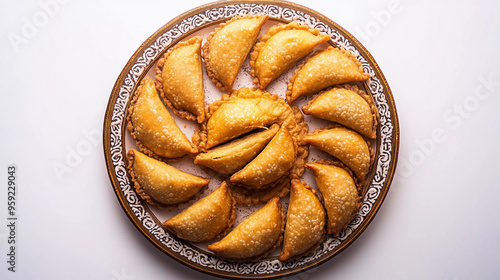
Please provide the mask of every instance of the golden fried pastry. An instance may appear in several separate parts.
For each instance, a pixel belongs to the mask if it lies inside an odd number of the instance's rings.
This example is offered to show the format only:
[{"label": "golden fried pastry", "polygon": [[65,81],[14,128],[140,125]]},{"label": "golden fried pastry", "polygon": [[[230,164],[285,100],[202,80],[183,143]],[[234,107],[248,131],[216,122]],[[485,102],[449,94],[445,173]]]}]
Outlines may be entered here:
[{"label": "golden fried pastry", "polygon": [[214,148],[205,153],[201,153],[196,156],[194,163],[202,165],[220,173],[227,174],[231,174],[241,169],[253,159],[257,154],[263,150],[279,129],[279,125],[275,124],[269,128],[260,132],[254,133],[244,137]]},{"label": "golden fried pastry", "polygon": [[326,42],[331,38],[328,35],[320,34],[318,30],[309,28],[308,26],[302,25],[295,21],[285,25],[280,24],[270,28],[259,40],[251,54],[251,59],[250,64],[252,68],[250,74],[255,77],[254,83],[264,90],[270,82],[285,72],[314,49],[318,45]]},{"label": "golden fried pastry", "polygon": [[187,201],[200,191],[204,186],[208,185],[210,180],[181,171],[165,163],[149,157],[133,149],[128,151],[127,157],[129,162],[128,170],[131,175],[134,186],[138,194],[150,204],[160,207],[164,207],[173,206]]},{"label": "golden fried pastry", "polygon": [[180,213],[164,222],[164,225],[171,231],[176,234],[179,238],[194,242],[201,242],[210,240],[219,237],[233,225],[236,214],[235,202],[225,181],[218,188],[207,196],[199,200],[191,206]]},{"label": "golden fried pastry", "polygon": [[305,167],[313,171],[315,180],[323,198],[328,217],[328,233],[338,237],[341,230],[352,220],[360,205],[360,199],[355,182],[349,173],[344,169],[340,167],[316,163],[307,163]]},{"label": "golden fried pastry", "polygon": [[264,206],[249,216],[244,220],[226,236],[221,241],[208,245],[208,249],[214,252],[214,254],[222,258],[238,262],[247,262],[245,261],[255,262],[271,253],[281,242],[283,238],[282,234],[284,229],[284,215],[281,203],[279,198],[275,197]]},{"label": "golden fried pastry", "polygon": [[332,155],[341,161],[354,172],[360,181],[363,183],[370,169],[373,158],[371,146],[365,140],[361,135],[349,129],[339,126],[328,129],[320,129],[315,131],[311,134],[309,134],[304,137],[304,141]]},{"label": "golden fried pastry", "polygon": [[191,120],[196,120],[201,124],[205,118],[205,108],[201,56],[201,47],[202,37],[197,36],[185,41],[179,43],[169,50],[159,61],[156,70],[156,85],[164,101],[172,110],[176,114],[184,118]]},{"label": "golden fried pastry", "polygon": [[302,110],[306,114],[339,123],[356,131],[369,138],[375,139],[377,134],[376,130],[378,113],[372,99],[363,91],[354,86],[345,85],[344,87],[336,87],[322,92],[318,95],[315,95]]},{"label": "golden fried pastry", "polygon": [[320,200],[316,195],[316,191],[301,181],[294,179],[291,183],[291,187],[290,200],[287,214],[283,245],[283,249],[279,256],[279,261],[285,261],[297,258],[308,254],[317,248],[325,235],[326,213]]},{"label": "golden fried pastry", "polygon": [[280,178],[265,186],[265,190],[259,190],[230,186],[237,203],[249,205],[263,203],[276,196],[282,197],[289,193],[290,180],[300,178],[304,171],[304,165],[308,155],[308,146],[302,139],[308,131],[308,127],[304,120],[303,115],[298,107],[287,104],[285,100],[262,90],[256,89],[244,88],[232,91],[231,95],[224,94],[221,99],[209,105],[207,111],[207,123],[198,127],[193,137],[193,142],[198,146],[200,151],[204,151],[220,143],[257,128],[263,128],[269,125],[276,124],[287,129],[293,141],[296,155],[295,160],[288,172]]},{"label": "golden fried pastry", "polygon": [[127,118],[128,124],[127,126],[141,151],[153,157],[177,158],[189,154],[197,153],[197,149],[186,137],[179,128],[170,114],[161,101],[155,88],[153,80],[147,76],[136,91],[129,108]]},{"label": "golden fried pastry", "polygon": [[227,92],[231,92],[233,85],[235,79],[248,54],[256,41],[261,28],[268,19],[268,15],[247,15],[245,16],[237,16],[222,24],[213,32],[209,35],[206,42],[203,47],[203,57],[205,61],[205,65],[209,76],[219,89]]},{"label": "golden fried pastry", "polygon": [[293,165],[295,160],[296,150],[293,140],[287,128],[284,125],[259,155],[241,170],[231,176],[230,181],[233,183],[251,188],[259,189],[275,181],[287,173]]},{"label": "golden fried pastry", "polygon": [[213,112],[207,123],[207,139],[206,148],[208,149],[237,137],[243,134],[251,131],[257,128],[262,128],[277,122],[280,117],[284,114],[287,109],[283,103],[277,102],[277,100],[268,96],[257,90],[257,95],[253,98],[230,98]]},{"label": "golden fried pastry", "polygon": [[291,103],[299,97],[316,93],[325,88],[335,85],[349,82],[364,81],[371,77],[369,74],[363,72],[361,64],[352,53],[343,49],[328,47],[327,49],[315,54],[304,62],[295,72],[288,85],[288,90],[286,94],[288,102]]}]

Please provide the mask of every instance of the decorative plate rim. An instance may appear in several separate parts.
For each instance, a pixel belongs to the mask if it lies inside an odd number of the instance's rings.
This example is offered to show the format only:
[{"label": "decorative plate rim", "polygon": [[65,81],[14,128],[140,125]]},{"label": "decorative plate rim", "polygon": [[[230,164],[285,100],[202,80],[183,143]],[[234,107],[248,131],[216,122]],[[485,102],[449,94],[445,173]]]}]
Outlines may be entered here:
[{"label": "decorative plate rim", "polygon": [[[390,187],[396,167],[399,149],[399,124],[393,96],[382,72],[371,55],[362,44],[343,28],[323,15],[306,7],[286,1],[258,0],[216,1],[185,12],[164,25],[147,39],[131,57],[120,74],[113,88],[106,110],[103,127],[103,146],[107,169],[114,191],[125,213],[137,229],[160,250],[179,262],[198,271],[219,277],[247,279],[264,278],[274,278],[292,275],[315,267],[329,260],[340,253],[357,239],[373,219],[385,198]],[[265,12],[275,20],[288,21],[295,20],[318,29],[322,32],[331,35],[334,43],[354,53],[363,65],[364,71],[373,75],[366,83],[380,112],[379,136],[376,144],[381,152],[376,158],[371,182],[363,199],[363,203],[354,219],[338,238],[330,238],[323,242],[320,248],[314,254],[295,261],[282,263],[273,259],[265,259],[255,263],[246,263],[240,264],[223,261],[212,255],[206,254],[179,240],[165,231],[161,224],[137,195],[132,187],[126,170],[124,142],[122,138],[125,132],[125,115],[130,96],[140,81],[168,47],[197,30],[237,15],[249,13],[256,14]]]}]

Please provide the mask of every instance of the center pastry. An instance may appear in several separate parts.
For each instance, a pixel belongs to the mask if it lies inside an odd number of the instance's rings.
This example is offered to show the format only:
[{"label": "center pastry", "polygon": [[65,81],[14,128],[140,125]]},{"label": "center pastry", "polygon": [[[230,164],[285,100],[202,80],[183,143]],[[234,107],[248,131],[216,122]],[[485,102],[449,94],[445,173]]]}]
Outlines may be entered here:
[{"label": "center pastry", "polygon": [[237,202],[241,204],[253,204],[265,202],[276,196],[282,197],[289,193],[291,179],[297,179],[301,177],[308,154],[308,148],[303,138],[308,131],[308,126],[304,121],[302,113],[296,106],[290,106],[282,99],[265,91],[258,89],[244,88],[233,91],[231,95],[223,95],[222,99],[213,103],[208,107],[206,124],[201,125],[193,137],[194,142],[202,153],[197,155],[194,162],[220,173],[229,173],[231,185]]}]

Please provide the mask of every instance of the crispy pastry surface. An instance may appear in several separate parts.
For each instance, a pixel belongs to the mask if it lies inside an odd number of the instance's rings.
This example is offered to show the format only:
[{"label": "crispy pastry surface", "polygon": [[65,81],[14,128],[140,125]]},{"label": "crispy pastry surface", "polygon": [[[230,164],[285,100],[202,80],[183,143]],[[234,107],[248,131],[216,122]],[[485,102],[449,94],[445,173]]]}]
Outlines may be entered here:
[{"label": "crispy pastry surface", "polygon": [[304,113],[309,115],[339,123],[354,130],[368,138],[375,139],[377,134],[378,112],[371,97],[363,91],[354,86],[345,85],[336,87],[326,90],[315,96],[302,109]]},{"label": "crispy pastry surface", "polygon": [[360,206],[360,197],[355,182],[348,172],[341,167],[317,163],[307,163],[306,167],[312,171],[313,171],[315,180],[323,199],[328,218],[328,233],[338,237],[340,232],[353,218]]},{"label": "crispy pastry surface", "polygon": [[205,110],[203,80],[201,57],[201,47],[202,37],[197,36],[179,43],[167,51],[163,57],[159,60],[156,70],[156,88],[160,93],[165,103],[173,112],[181,117],[201,123],[205,121]]},{"label": "crispy pastry surface", "polygon": [[203,188],[209,184],[210,180],[181,171],[163,162],[159,161],[131,148],[127,153],[128,165],[128,170],[134,184],[134,187],[139,195],[150,204],[154,205],[160,208],[170,208],[175,207],[190,200]]},{"label": "crispy pastry surface", "polygon": [[242,185],[246,187],[259,189],[275,181],[287,173],[293,165],[296,157],[294,142],[292,137],[284,125],[260,154],[240,171],[232,175],[230,179],[232,183]]},{"label": "crispy pastry surface", "polygon": [[155,88],[153,80],[147,76],[141,83],[135,93],[128,110],[127,121],[127,127],[140,150],[148,155],[158,159],[163,158],[178,158],[185,155],[197,153],[197,148],[187,138],[182,132],[160,99]]},{"label": "crispy pastry surface", "polygon": [[231,191],[228,187],[225,180],[219,187],[207,196],[201,199],[180,213],[164,222],[166,227],[180,238],[194,242],[201,242],[211,240],[219,237],[225,234],[231,227],[234,223],[236,215],[236,202],[232,196]]},{"label": "crispy pastry surface", "polygon": [[328,153],[341,161],[354,172],[360,181],[360,182],[364,182],[366,177],[369,172],[374,159],[373,152],[369,143],[360,135],[356,132],[339,125],[335,125],[325,128],[317,129],[312,133],[305,136],[304,141]]},{"label": "crispy pastry surface", "polygon": [[220,241],[208,245],[208,249],[212,251],[216,255],[224,259],[237,262],[255,262],[272,252],[280,245],[283,238],[284,224],[285,215],[279,198],[275,197],[264,206],[249,216],[238,225],[227,235]]},{"label": "crispy pastry surface", "polygon": [[202,165],[220,173],[227,174],[233,174],[242,168],[258,155],[263,150],[279,129],[279,125],[275,124],[273,126],[260,132],[250,134],[244,137],[216,147],[204,153],[199,153],[196,157],[193,163]]},{"label": "crispy pastry surface", "polygon": [[287,261],[299,258],[313,252],[319,245],[324,238],[326,232],[325,228],[326,224],[326,214],[321,201],[316,194],[316,191],[305,183],[295,179],[291,183],[291,187],[290,200],[288,208],[284,236],[283,249],[279,257],[279,261]]},{"label": "crispy pastry surface", "polygon": [[260,89],[265,89],[270,82],[285,72],[298,62],[302,58],[312,51],[316,46],[329,40],[330,36],[322,34],[316,29],[312,29],[306,25],[302,25],[295,21],[285,25],[279,24],[271,27],[259,40],[251,54],[250,66],[252,67],[250,74],[254,77],[254,82]]},{"label": "crispy pastry surface", "polygon": [[286,93],[287,101],[291,103],[301,96],[310,95],[318,92],[323,89],[334,85],[352,82],[360,82],[369,79],[370,75],[364,72],[360,62],[356,58],[353,54],[346,50],[335,48],[331,46],[324,50],[316,52],[307,58],[296,70],[288,85],[288,89]]},{"label": "crispy pastry surface", "polygon": [[245,16],[237,16],[221,24],[208,37],[206,42],[203,46],[203,56],[208,75],[216,86],[223,91],[231,92],[235,78],[254,44],[259,34],[262,27],[268,19],[269,15],[247,15]]},{"label": "crispy pastry surface", "polygon": [[287,129],[292,138],[295,155],[294,163],[289,171],[274,181],[261,187],[267,190],[248,190],[244,187],[230,186],[238,203],[247,205],[265,202],[275,196],[282,197],[289,193],[290,179],[299,179],[304,171],[304,166],[308,153],[308,146],[302,139],[309,129],[299,109],[295,106],[290,107],[285,101],[276,95],[272,95],[267,92],[257,89],[244,88],[235,91],[230,95],[223,95],[221,99],[209,105],[207,112],[208,121],[206,125],[200,125],[193,136],[193,140],[198,146],[201,151],[206,151],[216,143],[223,142],[219,139],[231,139],[248,131],[269,125],[276,124]]}]

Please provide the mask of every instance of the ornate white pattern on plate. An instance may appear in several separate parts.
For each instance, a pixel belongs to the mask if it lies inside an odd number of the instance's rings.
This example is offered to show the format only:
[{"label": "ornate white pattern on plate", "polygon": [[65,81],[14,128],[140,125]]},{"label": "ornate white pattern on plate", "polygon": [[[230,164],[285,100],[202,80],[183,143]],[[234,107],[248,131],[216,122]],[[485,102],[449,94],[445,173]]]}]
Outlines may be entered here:
[{"label": "ornate white pattern on plate", "polygon": [[[361,55],[351,42],[335,30],[312,15],[296,10],[275,5],[257,4],[239,4],[210,9],[185,19],[160,36],[155,42],[145,49],[127,74],[121,87],[115,103],[112,115],[110,133],[110,153],[117,180],[129,206],[145,228],[168,248],[190,261],[215,270],[245,274],[266,274],[291,269],[308,263],[319,258],[336,248],[344,240],[355,231],[372,209],[379,196],[386,179],[391,162],[392,139],[393,129],[391,112],[380,82],[367,60]],[[154,62],[160,53],[180,36],[207,23],[246,14],[267,14],[271,17],[289,21],[294,20],[318,29],[322,32],[331,36],[331,40],[340,47],[347,49],[355,55],[362,64],[364,71],[373,76],[367,81],[380,115],[380,140],[379,155],[374,165],[375,173],[358,212],[345,230],[336,238],[329,236],[313,254],[294,261],[282,263],[276,259],[264,259],[255,263],[232,263],[204,253],[193,247],[175,239],[159,225],[155,221],[142,205],[138,196],[128,180],[122,149],[123,143],[122,127],[125,125],[124,120],[126,107],[130,96],[141,75],[150,64]]]}]

